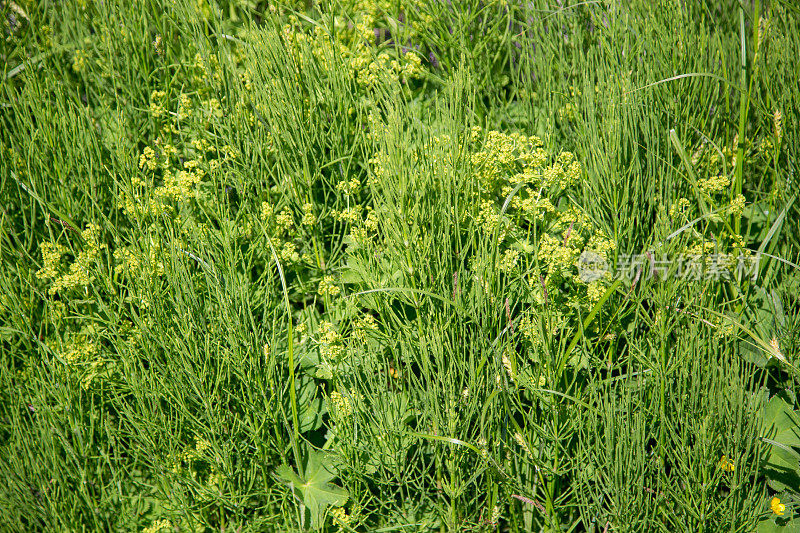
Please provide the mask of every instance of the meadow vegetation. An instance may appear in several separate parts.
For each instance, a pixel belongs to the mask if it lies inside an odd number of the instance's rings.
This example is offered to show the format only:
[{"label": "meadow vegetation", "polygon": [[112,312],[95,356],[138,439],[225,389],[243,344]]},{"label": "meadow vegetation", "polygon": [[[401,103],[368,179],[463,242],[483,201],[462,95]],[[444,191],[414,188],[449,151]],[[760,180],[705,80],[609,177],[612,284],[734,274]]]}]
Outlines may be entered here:
[{"label": "meadow vegetation", "polygon": [[798,188],[800,11],[792,1],[333,0],[266,3],[260,0],[142,0],[137,2],[0,0],[0,529],[4,531],[339,531],[788,532],[800,530],[800,206]]}]

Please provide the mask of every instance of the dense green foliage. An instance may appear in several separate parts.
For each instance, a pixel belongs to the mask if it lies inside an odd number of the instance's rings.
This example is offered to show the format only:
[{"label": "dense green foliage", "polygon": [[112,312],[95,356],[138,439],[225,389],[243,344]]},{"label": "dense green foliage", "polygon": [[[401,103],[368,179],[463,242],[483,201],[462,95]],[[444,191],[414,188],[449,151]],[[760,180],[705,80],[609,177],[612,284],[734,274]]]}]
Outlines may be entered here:
[{"label": "dense green foliage", "polygon": [[276,6],[256,0],[147,0],[136,2],[0,0],[0,529],[72,531],[797,531],[800,526],[800,265],[800,206],[798,189],[800,13],[792,2],[662,1],[512,2],[507,0],[287,2]]}]

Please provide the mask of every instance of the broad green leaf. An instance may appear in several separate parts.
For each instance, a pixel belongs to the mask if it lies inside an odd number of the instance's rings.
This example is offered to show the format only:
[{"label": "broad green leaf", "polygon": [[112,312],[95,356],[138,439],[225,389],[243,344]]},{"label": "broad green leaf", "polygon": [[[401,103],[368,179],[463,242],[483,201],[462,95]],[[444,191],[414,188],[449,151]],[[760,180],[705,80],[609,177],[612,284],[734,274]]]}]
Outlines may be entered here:
[{"label": "broad green leaf", "polygon": [[349,496],[346,490],[329,482],[336,477],[335,471],[324,452],[310,450],[302,476],[298,475],[289,465],[282,465],[275,471],[280,480],[289,485],[299,492],[302,500],[310,515],[311,527],[315,529],[322,528],[325,510],[330,506],[336,507],[344,505],[347,501]]},{"label": "broad green leaf", "polygon": [[765,409],[763,415],[764,429],[763,438],[766,443],[770,445],[769,455],[765,465],[765,472],[770,486],[775,490],[787,490],[800,491],[800,446],[800,417],[784,399],[779,393],[771,398]]},{"label": "broad green leaf", "polygon": [[327,412],[322,398],[317,398],[307,403],[298,405],[299,415],[299,429],[301,433],[315,430],[321,428],[323,415]]},{"label": "broad green leaf", "polygon": [[757,533],[787,533],[800,531],[800,520],[796,517],[791,518],[783,517],[777,517],[773,516],[768,519],[762,520],[758,525],[755,531]]}]

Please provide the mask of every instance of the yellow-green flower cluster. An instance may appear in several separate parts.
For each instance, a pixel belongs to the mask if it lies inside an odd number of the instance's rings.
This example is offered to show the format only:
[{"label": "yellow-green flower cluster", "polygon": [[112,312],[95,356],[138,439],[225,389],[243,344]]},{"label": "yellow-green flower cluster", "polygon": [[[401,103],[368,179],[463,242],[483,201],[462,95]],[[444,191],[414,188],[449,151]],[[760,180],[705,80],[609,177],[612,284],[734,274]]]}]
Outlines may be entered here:
[{"label": "yellow-green flower cluster", "polygon": [[66,334],[59,349],[55,350],[56,355],[66,365],[64,369],[69,376],[79,380],[83,389],[88,389],[96,377],[109,373],[106,363],[101,356],[101,345],[97,339],[100,332],[97,326],[91,324],[81,328],[80,332]]},{"label": "yellow-green flower cluster", "polygon": [[259,216],[260,220],[265,222],[270,219],[273,215],[274,210],[272,205],[268,202],[264,201],[261,205],[260,215]]},{"label": "yellow-green flower cluster", "polygon": [[85,50],[81,49],[77,49],[73,54],[72,63],[72,68],[74,72],[80,74],[86,70],[88,56]]},{"label": "yellow-green flower cluster", "polygon": [[87,339],[83,335],[64,346],[63,350],[58,353],[60,357],[69,364],[76,364],[93,360],[99,353],[99,348],[96,343]]},{"label": "yellow-green flower cluster", "polygon": [[353,206],[343,209],[337,212],[335,211],[332,213],[338,220],[349,224],[353,224],[357,222],[361,219],[361,214],[364,208],[358,204]]},{"label": "yellow-green flower cluster", "polygon": [[283,209],[276,217],[276,221],[277,225],[282,231],[287,232],[291,230],[294,225],[294,219],[293,215],[289,209]]},{"label": "yellow-green flower cluster", "polygon": [[[500,222],[501,218],[498,210],[493,202],[489,200],[485,200],[481,202],[481,208],[478,217],[478,222],[486,233],[489,234],[493,233],[498,227],[498,223]],[[504,239],[505,232],[501,230],[505,228],[500,228],[500,240]]]},{"label": "yellow-green flower cluster", "polygon": [[335,524],[336,524],[343,528],[348,527],[352,520],[352,516],[348,515],[345,509],[341,507],[337,507],[335,508],[331,508],[329,512]]},{"label": "yellow-green flower cluster", "polygon": [[65,248],[55,243],[42,243],[42,249],[44,266],[36,274],[39,279],[52,279],[53,282],[49,290],[50,295],[54,295],[60,291],[77,287],[82,287],[91,283],[94,278],[91,272],[95,266],[102,250],[106,248],[105,244],[100,241],[100,230],[96,225],[90,223],[81,234],[83,241],[83,248],[65,272],[61,266],[61,259],[66,252]]},{"label": "yellow-green flower cluster", "polygon": [[294,263],[300,261],[301,257],[297,251],[296,245],[292,242],[285,242],[279,249],[279,256],[281,260],[287,263]]},{"label": "yellow-green flower cluster", "polygon": [[[696,199],[678,198],[670,207],[668,212],[676,228],[682,227],[691,221],[701,220],[700,225],[692,225],[689,235],[691,241],[702,239],[701,234],[714,231],[718,242],[728,241],[742,244],[734,244],[733,249],[743,248],[744,241],[741,235],[732,234],[730,226],[714,228],[723,222],[723,217],[739,218],[745,210],[746,200],[742,194],[732,195],[730,191],[732,186],[732,174],[736,167],[737,151],[740,147],[737,135],[731,144],[709,149],[706,142],[701,143],[694,152],[691,161],[697,173],[708,177],[697,180],[697,191],[700,197]],[[773,140],[771,136],[763,137],[757,149],[750,139],[746,140],[743,147],[744,157],[743,165],[763,165],[775,155]],[[728,251],[723,248],[715,251]],[[706,210],[701,212],[703,205]]]},{"label": "yellow-green flower cluster", "polygon": [[382,9],[353,12],[352,19],[341,17],[334,17],[332,21],[334,28],[334,40],[323,25],[316,25],[311,29],[302,24],[296,16],[290,15],[280,34],[287,48],[292,51],[295,60],[300,65],[312,62],[325,73],[340,67],[342,61],[348,68],[348,73],[362,89],[369,90],[380,84],[394,86],[422,76],[424,72],[419,55],[413,51],[395,52],[392,48],[380,49],[376,47],[375,29],[378,23],[375,18],[375,12]]},{"label": "yellow-green flower cluster", "polygon": [[701,191],[707,194],[713,194],[726,190],[730,185],[730,178],[726,175],[719,175],[715,176],[711,176],[702,180],[698,180],[698,186]]},{"label": "yellow-green flower cluster", "polygon": [[336,361],[344,354],[344,347],[342,344],[342,336],[336,330],[333,324],[324,320],[320,325],[318,331],[318,340],[320,348],[320,355],[323,360],[330,361]]},{"label": "yellow-green flower cluster", "polygon": [[339,182],[336,186],[337,190],[341,191],[348,195],[353,195],[357,193],[360,189],[361,185],[360,181],[356,178],[352,178],[349,180],[344,180]]},{"label": "yellow-green flower cluster", "polygon": [[[472,164],[485,190],[491,191],[499,180],[517,175],[515,165],[518,161],[522,163],[522,175],[528,167],[530,172],[541,169],[543,161],[537,158],[538,165],[534,165],[534,154],[536,150],[541,150],[542,143],[540,139],[534,136],[529,138],[518,133],[506,134],[496,131],[489,131],[480,150],[472,154],[471,159]],[[474,127],[470,135],[478,137],[477,131]]]},{"label": "yellow-green flower cluster", "polygon": [[508,248],[503,254],[499,261],[498,266],[501,271],[508,273],[510,273],[515,270],[518,264],[521,255],[519,251],[512,248]]},{"label": "yellow-green flower cluster", "polygon": [[557,211],[552,200],[558,198],[562,192],[578,183],[582,172],[580,164],[571,152],[562,152],[552,158],[544,149],[542,140],[535,136],[527,136],[517,133],[507,134],[490,130],[481,145],[481,128],[474,127],[469,133],[472,140],[480,146],[471,156],[473,170],[481,188],[481,212],[479,219],[485,230],[494,229],[498,220],[495,205],[501,205],[510,196],[512,210],[522,214],[529,222],[542,221]]},{"label": "yellow-green flower cluster", "polygon": [[565,103],[558,111],[559,118],[563,120],[573,121],[577,118],[578,108],[574,103],[576,99],[582,95],[581,91],[573,86],[569,86],[569,95],[571,99]]},{"label": "yellow-green flower cluster", "polygon": [[166,99],[166,92],[156,90],[151,93],[149,110],[151,117],[156,118],[160,118],[167,114],[167,110],[165,101]]},{"label": "yellow-green flower cluster", "polygon": [[367,215],[364,223],[365,229],[371,232],[377,232],[379,225],[379,219],[378,215],[375,211],[368,207]]},{"label": "yellow-green flower cluster", "polygon": [[377,331],[377,323],[375,319],[372,315],[365,315],[354,322],[352,330],[352,335],[362,344],[366,342],[367,338],[367,331]]},{"label": "yellow-green flower cluster", "polygon": [[174,474],[188,473],[194,482],[205,484],[205,490],[199,492],[197,496],[202,499],[207,499],[213,497],[214,492],[218,493],[220,484],[226,478],[220,469],[220,460],[214,452],[211,442],[204,438],[196,436],[194,446],[190,447],[179,453],[170,455],[171,469]]},{"label": "yellow-green flower cluster", "polygon": [[138,165],[140,169],[146,169],[150,171],[155,171],[158,165],[156,154],[152,147],[148,147],[150,146],[144,148],[140,156]]},{"label": "yellow-green flower cluster", "polygon": [[133,277],[144,274],[150,277],[159,277],[164,275],[164,264],[162,258],[162,248],[160,242],[151,239],[149,243],[149,251],[146,253],[141,252],[136,246],[118,246],[114,251],[115,268],[129,276]]},{"label": "yellow-green flower cluster", "polygon": [[[566,196],[580,181],[583,169],[572,152],[547,153],[542,140],[535,136],[491,131],[484,133],[481,128],[473,127],[467,134],[474,147],[470,162],[480,190],[477,221],[483,231],[490,235],[497,231],[502,251],[498,258],[497,269],[507,273],[521,271],[527,278],[531,296],[538,305],[556,302],[563,308],[594,304],[603,296],[610,280],[610,272],[599,279],[581,279],[582,254],[589,253],[593,260],[611,262],[617,244],[596,226],[585,211],[568,200]],[[531,342],[535,343],[538,336],[528,320],[524,329]],[[503,204],[508,206],[501,220],[500,212]],[[528,241],[534,234],[535,242]]]},{"label": "yellow-green flower cluster", "polygon": [[209,54],[207,59],[199,52],[195,55],[194,62],[194,67],[196,72],[193,80],[195,84],[207,83],[211,81],[221,81],[221,72],[218,57],[214,54]]},{"label": "yellow-green flower cluster", "polygon": [[353,412],[353,408],[350,399],[337,391],[333,391],[330,396],[330,401],[335,410],[336,414],[343,418],[350,416]]},{"label": "yellow-green flower cluster", "polygon": [[173,526],[170,520],[166,519],[159,519],[154,521],[151,525],[143,529],[141,533],[159,533],[173,530]]},{"label": "yellow-green flower cluster", "polygon": [[332,297],[337,295],[340,293],[340,289],[335,283],[333,276],[325,276],[319,284],[317,293],[321,296],[326,297]]},{"label": "yellow-green flower cluster", "polygon": [[48,242],[43,242],[40,246],[43,262],[43,267],[37,271],[36,276],[40,279],[50,279],[55,278],[60,274],[61,266],[61,259],[66,252],[66,248],[56,243]]},{"label": "yellow-green flower cluster", "polygon": [[672,204],[669,210],[669,217],[674,218],[680,215],[687,213],[692,206],[692,202],[686,198],[680,198]]},{"label": "yellow-green flower cluster", "polygon": [[205,171],[200,169],[197,161],[185,161],[184,166],[185,170],[179,170],[174,174],[170,171],[165,171],[163,177],[164,181],[163,185],[154,189],[154,202],[151,204],[154,208],[157,204],[159,207],[168,205],[172,202],[183,202],[195,199],[197,193],[196,188],[205,175]]},{"label": "yellow-green flower cluster", "polygon": [[316,221],[313,210],[315,209],[312,203],[305,203],[302,208],[303,214],[301,221],[301,225],[308,226],[314,225]]},{"label": "yellow-green flower cluster", "polygon": [[537,255],[546,266],[546,272],[549,276],[555,273],[560,273],[562,277],[568,277],[572,275],[572,270],[580,254],[580,249],[572,246],[565,245],[563,240],[559,239],[548,234],[544,234],[540,239]]},{"label": "yellow-green flower cluster", "polygon": [[193,109],[191,98],[187,94],[183,93],[179,97],[179,102],[178,109],[176,114],[176,118],[179,122],[185,120],[190,117]]},{"label": "yellow-green flower cluster", "polygon": [[[153,142],[143,148],[138,159],[138,167],[142,172],[130,179],[130,187],[119,195],[118,206],[127,217],[142,220],[146,218],[172,214],[175,209],[197,199],[199,186],[206,179],[208,172],[215,173],[225,164],[234,161],[238,156],[237,151],[228,145],[218,149],[212,141],[204,136],[205,125],[198,130],[182,123],[193,116],[193,106],[191,98],[185,93],[179,95],[177,114],[169,111],[166,91],[158,90],[152,92],[149,112],[152,117],[165,120],[158,136]],[[214,108],[212,114],[218,111],[219,104],[211,99],[204,103]],[[199,114],[196,119],[203,120]]]},{"label": "yellow-green flower cluster", "polygon": [[[731,201],[729,205],[725,207],[721,210],[722,215],[729,215],[738,216],[742,214],[745,208],[746,202],[745,196],[741,194],[737,194]],[[741,235],[732,235],[731,238],[741,238]]]},{"label": "yellow-green flower cluster", "polygon": [[525,314],[520,321],[518,326],[520,331],[528,340],[532,344],[541,346],[542,340],[538,327],[534,324],[530,315],[529,314]]}]

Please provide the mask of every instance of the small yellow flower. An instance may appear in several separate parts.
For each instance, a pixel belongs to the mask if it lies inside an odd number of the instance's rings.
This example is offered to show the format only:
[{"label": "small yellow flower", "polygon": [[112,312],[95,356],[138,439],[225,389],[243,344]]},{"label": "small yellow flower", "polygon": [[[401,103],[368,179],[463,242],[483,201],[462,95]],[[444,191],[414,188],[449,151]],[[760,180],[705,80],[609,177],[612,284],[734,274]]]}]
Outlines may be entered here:
[{"label": "small yellow flower", "polygon": [[770,507],[773,513],[779,516],[783,516],[785,511],[785,505],[781,503],[781,499],[777,497],[773,497],[771,501]]},{"label": "small yellow flower", "polygon": [[718,464],[721,469],[725,472],[733,472],[735,469],[735,463],[729,458],[725,455],[723,455]]}]

